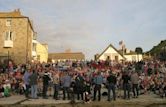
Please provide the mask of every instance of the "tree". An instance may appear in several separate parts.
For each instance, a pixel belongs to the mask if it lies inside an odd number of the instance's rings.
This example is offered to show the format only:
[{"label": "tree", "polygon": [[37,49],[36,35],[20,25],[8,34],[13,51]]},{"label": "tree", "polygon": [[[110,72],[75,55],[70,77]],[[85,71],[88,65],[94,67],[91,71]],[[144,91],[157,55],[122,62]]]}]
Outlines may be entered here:
[{"label": "tree", "polygon": [[137,54],[137,58],[139,62],[139,54],[142,54],[143,52],[142,48],[140,47],[136,47],[135,51]]},{"label": "tree", "polygon": [[137,47],[136,46],[135,51],[137,54],[142,54],[143,52],[143,51],[141,47]]}]

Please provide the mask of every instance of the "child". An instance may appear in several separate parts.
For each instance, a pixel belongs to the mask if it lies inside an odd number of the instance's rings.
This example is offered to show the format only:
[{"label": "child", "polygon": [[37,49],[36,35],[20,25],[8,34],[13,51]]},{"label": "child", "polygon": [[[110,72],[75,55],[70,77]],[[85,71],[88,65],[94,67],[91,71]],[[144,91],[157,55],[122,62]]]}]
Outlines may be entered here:
[{"label": "child", "polygon": [[10,95],[10,89],[7,85],[4,90],[4,95],[5,97],[9,97]]},{"label": "child", "polygon": [[84,94],[85,98],[83,99],[85,99],[85,103],[90,103],[91,99],[90,101],[90,94],[86,91]]},{"label": "child", "polygon": [[85,103],[90,103],[91,99],[90,101],[91,97],[91,86],[90,82],[86,81],[85,84],[85,88],[84,86],[85,90],[84,95],[85,99],[84,97],[85,100]]},{"label": "child", "polygon": [[4,97],[4,89],[1,83],[0,85],[0,98]]},{"label": "child", "polygon": [[11,86],[10,81],[8,80],[6,80],[4,86],[3,84],[4,90],[4,95],[5,97],[9,97],[10,96]]}]

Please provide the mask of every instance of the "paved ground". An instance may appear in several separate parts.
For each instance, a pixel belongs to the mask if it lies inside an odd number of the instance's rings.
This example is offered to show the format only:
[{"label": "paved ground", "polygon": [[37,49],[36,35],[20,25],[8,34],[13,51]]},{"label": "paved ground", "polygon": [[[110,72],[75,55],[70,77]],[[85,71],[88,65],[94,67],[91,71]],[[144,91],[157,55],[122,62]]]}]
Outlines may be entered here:
[{"label": "paved ground", "polygon": [[13,95],[15,96],[11,96],[6,98],[0,98],[0,105],[1,105],[12,104],[10,105],[20,103],[21,101],[25,101],[26,100],[25,96],[17,95]]},{"label": "paved ground", "polygon": [[[118,98],[116,101],[108,102],[106,99],[106,97],[103,98],[102,101],[98,102],[99,101],[92,102],[89,104],[88,105],[88,106],[93,105],[103,106],[107,106],[111,104],[114,105],[124,105],[145,106],[151,104],[161,104],[165,103],[166,105],[166,98],[164,99],[160,98],[157,96],[153,94],[149,95],[142,95],[138,98],[134,99],[133,98],[130,100],[126,100]],[[14,95],[16,96],[12,96],[7,98],[0,98],[0,103],[1,107],[3,105],[15,105],[28,106],[32,105],[30,106],[39,105],[55,105],[53,106],[60,104],[62,105],[60,106],[67,104],[69,104],[70,101],[68,100],[55,100],[51,98],[53,97],[51,97],[48,99],[41,99],[43,98],[35,99],[27,99],[23,96],[22,96]],[[83,104],[81,103],[79,102],[79,104]]]},{"label": "paved ground", "polygon": [[33,104],[40,105],[53,104],[63,104],[70,103],[70,100],[55,100],[51,98],[47,99],[44,99],[41,98],[37,99],[29,99],[21,103],[21,104],[26,105],[35,105]]}]

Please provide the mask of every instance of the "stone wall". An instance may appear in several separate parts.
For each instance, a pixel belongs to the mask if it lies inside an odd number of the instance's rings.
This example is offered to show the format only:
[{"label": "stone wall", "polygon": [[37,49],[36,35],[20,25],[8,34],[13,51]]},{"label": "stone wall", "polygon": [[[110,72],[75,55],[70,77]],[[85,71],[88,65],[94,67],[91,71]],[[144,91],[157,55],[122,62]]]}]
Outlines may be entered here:
[{"label": "stone wall", "polygon": [[[31,60],[32,44],[33,35],[32,32],[33,32],[30,26],[29,19],[25,17],[21,18],[10,18],[12,21],[11,26],[6,26],[6,20],[9,18],[0,18],[0,55],[2,55],[2,54],[7,56],[9,50],[9,55],[14,62],[18,64],[20,63],[24,63],[29,60]],[[5,34],[6,31],[12,31],[13,37],[13,47],[11,48],[4,48]]]}]

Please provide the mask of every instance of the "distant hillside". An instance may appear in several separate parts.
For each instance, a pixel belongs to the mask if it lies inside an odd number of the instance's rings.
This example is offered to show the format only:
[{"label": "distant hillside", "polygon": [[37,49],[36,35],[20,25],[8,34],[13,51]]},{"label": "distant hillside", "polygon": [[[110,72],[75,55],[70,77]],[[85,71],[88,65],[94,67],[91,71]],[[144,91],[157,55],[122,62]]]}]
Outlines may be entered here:
[{"label": "distant hillside", "polygon": [[150,53],[152,56],[157,55],[159,55],[162,51],[163,53],[163,48],[165,45],[165,52],[166,50],[166,40],[162,40],[157,46],[155,46],[149,51],[146,53]]}]

